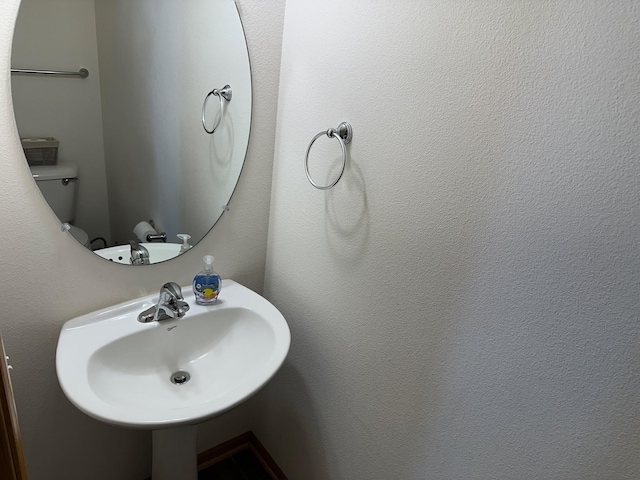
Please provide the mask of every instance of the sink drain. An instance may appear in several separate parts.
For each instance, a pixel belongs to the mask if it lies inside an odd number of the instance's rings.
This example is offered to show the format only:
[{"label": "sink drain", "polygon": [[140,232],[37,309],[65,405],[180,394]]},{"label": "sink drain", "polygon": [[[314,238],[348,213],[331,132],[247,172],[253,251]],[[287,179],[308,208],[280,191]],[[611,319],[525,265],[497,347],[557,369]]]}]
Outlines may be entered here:
[{"label": "sink drain", "polygon": [[181,385],[189,381],[190,377],[189,373],[185,371],[177,371],[171,375],[170,379],[173,384]]}]

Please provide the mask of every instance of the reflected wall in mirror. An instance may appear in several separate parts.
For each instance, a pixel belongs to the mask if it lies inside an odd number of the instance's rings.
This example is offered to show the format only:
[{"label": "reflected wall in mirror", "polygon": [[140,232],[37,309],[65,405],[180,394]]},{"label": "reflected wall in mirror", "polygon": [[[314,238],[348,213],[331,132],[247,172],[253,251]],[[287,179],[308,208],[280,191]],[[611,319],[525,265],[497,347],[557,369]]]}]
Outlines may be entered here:
[{"label": "reflected wall in mirror", "polygon": [[[177,234],[189,234],[191,246],[201,240],[223,214],[239,178],[247,150],[251,118],[251,78],[248,53],[241,21],[234,0],[191,0],[185,3],[168,0],[22,0],[13,43],[12,68],[72,71],[87,68],[88,78],[47,75],[12,74],[13,104],[20,138],[53,137],[59,141],[57,165],[71,168],[63,173],[76,192],[73,207],[64,212],[44,187],[46,178],[53,177],[54,190],[60,190],[59,168],[32,168],[41,190],[62,221],[71,223],[76,239],[87,233],[82,243],[93,249],[123,245],[138,239],[132,231],[140,222],[153,220],[156,231],[166,233],[168,243],[182,243]],[[202,124],[202,106],[207,93],[230,84],[233,98],[225,104],[222,121],[214,134],[206,134]],[[207,106],[207,125],[210,130],[220,112],[219,97],[211,96]],[[128,253],[121,263],[129,263]]]}]

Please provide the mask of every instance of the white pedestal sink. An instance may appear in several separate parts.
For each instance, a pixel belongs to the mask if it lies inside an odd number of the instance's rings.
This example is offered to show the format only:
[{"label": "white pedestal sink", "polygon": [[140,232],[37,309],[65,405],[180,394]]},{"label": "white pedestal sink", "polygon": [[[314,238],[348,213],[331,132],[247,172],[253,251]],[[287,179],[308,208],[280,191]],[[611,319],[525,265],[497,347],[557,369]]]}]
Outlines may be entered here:
[{"label": "white pedestal sink", "polygon": [[223,413],[244,401],[265,385],[281,366],[289,350],[290,332],[285,319],[275,307],[258,294],[231,280],[224,280],[218,304],[206,307],[197,305],[190,286],[183,289],[184,300],[192,307],[183,318],[159,322],[139,323],[137,315],[158,302],[158,295],[151,295],[75,318],[65,323],[59,337],[56,359],[57,376],[64,393],[74,405],[89,416],[108,423],[128,427],[153,429],[153,480],[196,480],[195,425]]},{"label": "white pedestal sink", "polygon": [[[146,248],[149,253],[149,259],[151,264],[165,261],[171,259],[180,255],[181,244],[175,243],[140,243],[140,245]],[[131,247],[128,245],[121,245],[95,250],[93,252],[101,257],[116,263],[130,265]]]},{"label": "white pedestal sink", "polygon": [[197,457],[195,454],[196,448],[197,426],[183,426],[169,429],[155,430],[152,433],[153,444],[152,467],[152,480],[192,480],[197,479]]}]

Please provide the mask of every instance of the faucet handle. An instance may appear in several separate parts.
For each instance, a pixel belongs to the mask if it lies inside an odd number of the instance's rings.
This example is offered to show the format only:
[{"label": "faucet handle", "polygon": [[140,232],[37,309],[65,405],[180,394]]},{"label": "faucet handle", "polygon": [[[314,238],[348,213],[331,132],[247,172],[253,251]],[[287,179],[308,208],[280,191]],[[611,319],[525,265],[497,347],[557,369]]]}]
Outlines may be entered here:
[{"label": "faucet handle", "polygon": [[158,301],[156,305],[149,308],[138,315],[138,321],[145,323],[170,319],[178,319],[184,317],[185,313],[190,310],[190,307],[183,297],[181,288],[176,282],[167,282],[161,287]]},{"label": "faucet handle", "polygon": [[160,292],[161,296],[164,294],[168,294],[172,300],[183,300],[184,298],[182,293],[181,288],[177,283],[173,282],[166,282],[161,288]]},{"label": "faucet handle", "polygon": [[[160,320],[168,318],[182,318],[190,308],[187,302],[184,300],[180,286],[174,282],[167,282],[161,287],[159,299],[156,308],[157,313],[155,318]],[[161,310],[165,316],[164,318],[157,316]]]},{"label": "faucet handle", "polygon": [[131,256],[130,260],[132,265],[142,265],[149,264],[149,253],[147,249],[134,240],[129,241],[131,248]]}]

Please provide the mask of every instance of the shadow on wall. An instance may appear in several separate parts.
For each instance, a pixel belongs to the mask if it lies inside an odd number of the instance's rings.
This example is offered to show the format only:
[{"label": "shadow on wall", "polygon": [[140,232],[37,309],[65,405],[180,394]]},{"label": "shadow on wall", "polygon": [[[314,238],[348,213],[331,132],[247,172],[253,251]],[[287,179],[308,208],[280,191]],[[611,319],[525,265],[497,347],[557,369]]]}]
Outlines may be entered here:
[{"label": "shadow on wall", "polygon": [[[312,397],[302,376],[289,361],[285,361],[280,370],[271,381],[252,401],[255,407],[256,420],[254,429],[258,437],[274,447],[268,447],[270,454],[289,478],[322,479],[332,478],[326,466],[331,464],[324,446],[323,436],[320,429],[321,423],[317,417]],[[297,471],[295,466],[287,463],[285,459],[296,459],[296,465],[304,465],[304,471]],[[287,385],[296,394],[281,395]],[[282,452],[277,449],[284,445],[287,452]],[[278,438],[275,442],[270,437]]]},{"label": "shadow on wall", "polygon": [[[350,157],[342,179],[319,198],[311,186],[303,199],[295,189],[278,191],[273,200],[275,212],[265,280],[265,296],[281,310],[292,330],[292,349],[282,370],[256,399],[256,433],[290,478],[420,478],[424,465],[431,465],[437,476],[455,478],[456,457],[467,450],[465,432],[449,432],[464,405],[458,394],[466,394],[465,365],[460,362],[457,346],[467,341],[467,330],[472,320],[466,310],[474,279],[483,274],[478,268],[479,240],[487,231],[486,218],[493,198],[490,194],[499,180],[500,159],[488,164],[480,159],[493,157],[482,132],[462,155],[453,155],[445,137],[425,155],[422,148],[409,158],[405,169],[389,169],[395,158],[381,150],[379,159],[366,154]],[[332,153],[329,171],[323,179],[332,180],[341,160]],[[358,139],[364,146],[375,142],[374,133],[365,131]],[[475,123],[474,118],[459,124],[461,138]],[[449,439],[463,446],[454,449],[443,447]],[[453,374],[462,379],[453,387],[449,384]],[[318,147],[318,158],[325,158]],[[286,209],[287,217],[277,214]],[[289,220],[300,217],[304,222]]]},{"label": "shadow on wall", "polygon": [[[366,186],[363,174],[357,163],[353,158],[349,158],[344,174],[335,187],[327,191],[325,198],[326,230],[327,245],[334,257],[349,263],[358,263],[366,252],[370,235],[370,220],[367,202]],[[335,178],[342,163],[342,158],[333,161],[328,178]]]}]

